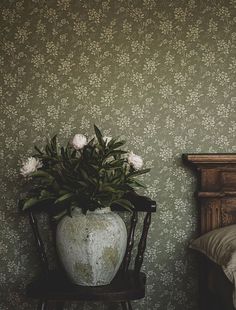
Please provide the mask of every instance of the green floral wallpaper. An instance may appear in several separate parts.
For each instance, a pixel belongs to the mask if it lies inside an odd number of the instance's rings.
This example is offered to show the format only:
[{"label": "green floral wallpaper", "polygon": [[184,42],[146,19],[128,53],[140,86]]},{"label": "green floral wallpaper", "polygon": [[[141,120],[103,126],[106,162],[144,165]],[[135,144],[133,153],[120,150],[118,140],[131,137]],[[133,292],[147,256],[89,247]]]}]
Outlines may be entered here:
[{"label": "green floral wallpaper", "polygon": [[[235,79],[236,57],[235,45],[236,37],[236,0],[132,0],[9,0],[0,2],[0,42],[1,46],[0,61],[1,82],[0,87],[0,144],[1,171],[0,180],[1,205],[0,210],[1,229],[0,246],[0,310],[36,309],[36,304],[24,297],[24,286],[40,268],[27,218],[19,215],[16,205],[22,181],[19,175],[19,166],[22,160],[31,154],[34,144],[40,145],[48,135],[59,132],[62,141],[77,133],[91,133],[94,122],[108,135],[120,135],[128,140],[128,148],[143,157],[148,167],[152,167],[152,172],[144,178],[149,187],[145,193],[158,201],[159,209],[153,219],[144,268],[148,275],[147,298],[135,304],[135,309],[164,310],[197,309],[197,271],[194,256],[186,250],[189,239],[194,236],[196,229],[196,206],[192,197],[196,178],[181,164],[180,155],[185,152],[235,152],[236,115],[236,84]],[[76,309],[95,309],[95,305],[81,305]]]}]

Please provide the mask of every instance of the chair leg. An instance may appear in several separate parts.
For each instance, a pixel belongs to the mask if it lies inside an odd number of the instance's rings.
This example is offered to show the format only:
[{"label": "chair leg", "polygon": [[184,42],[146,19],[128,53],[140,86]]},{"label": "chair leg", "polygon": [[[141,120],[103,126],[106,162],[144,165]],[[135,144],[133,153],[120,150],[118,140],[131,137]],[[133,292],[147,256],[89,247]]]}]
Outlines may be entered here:
[{"label": "chair leg", "polygon": [[122,310],[132,310],[132,306],[130,301],[124,301],[126,302],[121,302]]},{"label": "chair leg", "polygon": [[128,310],[127,303],[128,302],[121,302],[122,310]]},{"label": "chair leg", "polygon": [[47,301],[45,300],[41,300],[38,305],[38,310],[47,310]]},{"label": "chair leg", "polygon": [[55,309],[58,310],[63,310],[64,308],[65,303],[63,302],[56,302],[55,305]]}]

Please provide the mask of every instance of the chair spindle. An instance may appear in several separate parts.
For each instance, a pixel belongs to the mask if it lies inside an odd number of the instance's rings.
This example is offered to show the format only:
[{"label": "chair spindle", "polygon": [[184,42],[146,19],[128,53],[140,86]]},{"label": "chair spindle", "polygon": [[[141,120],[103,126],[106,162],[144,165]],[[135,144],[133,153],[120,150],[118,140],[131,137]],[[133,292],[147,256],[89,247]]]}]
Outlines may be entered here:
[{"label": "chair spindle", "polygon": [[37,220],[34,215],[32,211],[29,211],[29,216],[30,224],[32,228],[35,239],[38,252],[40,256],[41,263],[44,271],[46,272],[49,270],[48,265],[48,261],[46,255],[45,248],[39,232],[38,227]]},{"label": "chair spindle", "polygon": [[140,272],[142,266],[144,254],[146,246],[146,243],[148,231],[151,223],[151,212],[147,212],[147,213],[144,219],[142,234],[138,245],[138,251],[137,255],[135,259],[135,272],[138,273]]},{"label": "chair spindle", "polygon": [[132,250],[133,249],[134,241],[135,228],[137,223],[138,217],[138,213],[135,211],[134,211],[131,218],[131,223],[128,238],[127,242],[127,246],[124,258],[123,264],[123,268],[122,268],[125,273],[128,269],[130,263]]}]

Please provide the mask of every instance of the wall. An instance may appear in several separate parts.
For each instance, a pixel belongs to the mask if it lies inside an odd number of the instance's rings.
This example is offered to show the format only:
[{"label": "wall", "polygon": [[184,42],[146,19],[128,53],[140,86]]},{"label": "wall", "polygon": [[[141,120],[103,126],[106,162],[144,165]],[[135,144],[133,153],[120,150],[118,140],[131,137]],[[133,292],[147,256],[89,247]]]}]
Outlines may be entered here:
[{"label": "wall", "polygon": [[16,204],[22,182],[19,171],[21,160],[32,154],[33,144],[42,145],[45,137],[58,132],[63,141],[78,132],[91,134],[94,122],[108,135],[120,135],[127,138],[127,148],[143,156],[147,166],[152,167],[151,174],[144,178],[148,185],[146,193],[158,201],[158,212],[153,218],[144,269],[148,274],[147,299],[136,304],[136,309],[160,310],[197,309],[197,270],[193,255],[186,250],[189,239],[194,236],[196,229],[196,206],[192,198],[195,183],[192,174],[181,165],[181,154],[185,152],[236,152],[235,139],[236,126],[235,109],[236,104],[235,81],[236,54],[235,49],[235,1],[181,1],[147,0],[139,1],[119,0],[113,1],[31,0],[1,1],[1,39],[0,71],[1,75],[0,140],[1,176],[0,185],[1,197],[0,282],[1,288],[0,309],[34,309],[34,305],[23,296],[23,288],[39,268],[38,261],[28,223],[24,216],[19,215]]}]

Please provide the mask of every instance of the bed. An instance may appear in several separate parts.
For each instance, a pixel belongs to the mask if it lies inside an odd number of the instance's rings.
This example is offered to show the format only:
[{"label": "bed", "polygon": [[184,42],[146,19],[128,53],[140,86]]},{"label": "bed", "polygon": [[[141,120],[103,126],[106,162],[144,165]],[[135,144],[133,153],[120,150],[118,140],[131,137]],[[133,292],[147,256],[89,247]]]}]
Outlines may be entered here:
[{"label": "bed", "polygon": [[[196,172],[198,182],[196,194],[198,203],[199,217],[199,234],[200,238],[221,228],[226,229],[232,228],[236,222],[236,154],[183,154],[183,162],[190,167]],[[235,309],[235,297],[233,303],[233,294],[235,294],[235,286],[228,278],[220,265],[217,264],[203,254],[198,254],[200,265],[199,281],[200,299],[200,310],[231,310]],[[235,240],[236,238],[236,230],[235,232]]]}]

